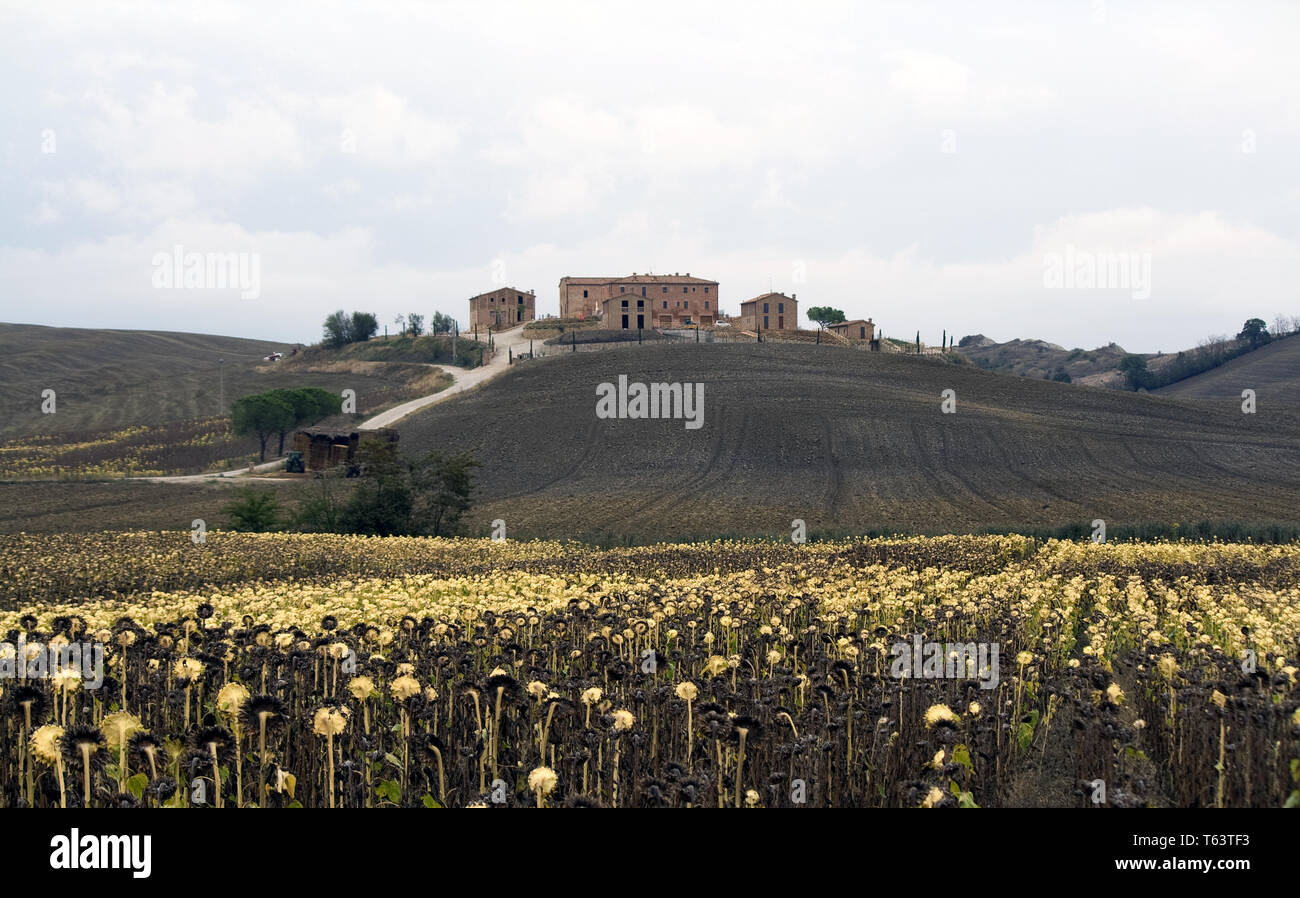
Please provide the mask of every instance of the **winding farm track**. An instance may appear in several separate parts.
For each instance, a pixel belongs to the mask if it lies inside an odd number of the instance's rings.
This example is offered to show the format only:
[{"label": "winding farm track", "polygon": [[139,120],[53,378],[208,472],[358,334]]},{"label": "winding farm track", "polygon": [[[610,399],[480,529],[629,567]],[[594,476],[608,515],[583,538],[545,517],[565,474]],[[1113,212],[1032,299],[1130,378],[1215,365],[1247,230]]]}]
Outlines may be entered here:
[{"label": "winding farm track", "polygon": [[523,337],[524,324],[515,328],[495,334],[494,338],[495,352],[487,364],[473,369],[444,365],[432,365],[454,378],[452,385],[438,392],[403,403],[374,416],[358,425],[358,429],[364,431],[390,427],[411,414],[485,383],[508,370],[511,350],[517,354],[530,344],[530,340]]},{"label": "winding farm track", "polygon": [[[356,427],[361,431],[370,431],[389,427],[411,414],[485,383],[508,370],[511,350],[517,353],[529,345],[529,339],[522,338],[523,324],[510,330],[494,335],[496,351],[487,364],[473,369],[437,364],[429,366],[442,370],[454,379],[452,385],[438,392],[405,402],[365,420]],[[251,472],[263,473],[284,468],[284,459],[276,459],[258,465],[250,469],[243,468],[225,472],[133,478],[152,482],[173,483],[194,483],[215,479],[244,477]]]}]

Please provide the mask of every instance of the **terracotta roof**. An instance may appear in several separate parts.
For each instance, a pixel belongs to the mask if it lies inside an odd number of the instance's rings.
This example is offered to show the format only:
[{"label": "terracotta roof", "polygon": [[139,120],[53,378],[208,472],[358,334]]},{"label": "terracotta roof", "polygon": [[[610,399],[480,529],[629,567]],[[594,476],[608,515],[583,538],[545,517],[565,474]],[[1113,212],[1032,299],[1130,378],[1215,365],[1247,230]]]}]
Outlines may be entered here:
[{"label": "terracotta roof", "polygon": [[657,275],[645,274],[635,274],[624,277],[563,277],[560,283],[579,284],[604,285],[623,283],[664,283],[718,285],[717,281],[680,274],[661,274]]},{"label": "terracotta roof", "polygon": [[742,302],[741,307],[757,302],[767,300],[775,300],[797,302],[796,298],[780,293],[770,292]]},{"label": "terracotta roof", "polygon": [[526,291],[511,287],[503,287],[495,290],[484,292],[470,297],[470,301],[487,296],[495,295],[502,292],[509,292],[518,295],[535,295],[530,291]]},{"label": "terracotta roof", "polygon": [[636,274],[631,276],[612,279],[610,283],[667,283],[706,284],[713,285],[719,283],[708,279],[677,274],[670,275],[664,274],[660,275]]},{"label": "terracotta roof", "polygon": [[847,327],[853,325],[863,325],[872,324],[874,327],[874,322],[866,319],[853,319],[827,326],[830,328]]}]

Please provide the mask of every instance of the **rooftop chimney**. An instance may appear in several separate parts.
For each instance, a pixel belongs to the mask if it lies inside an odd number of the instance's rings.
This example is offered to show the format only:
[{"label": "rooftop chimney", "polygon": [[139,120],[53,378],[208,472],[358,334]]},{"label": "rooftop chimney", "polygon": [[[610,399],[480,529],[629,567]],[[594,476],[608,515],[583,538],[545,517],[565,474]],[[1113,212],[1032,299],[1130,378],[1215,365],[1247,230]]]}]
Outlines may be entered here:
[{"label": "rooftop chimney", "polygon": [[791,296],[792,300],[797,299],[797,294],[792,293]]}]

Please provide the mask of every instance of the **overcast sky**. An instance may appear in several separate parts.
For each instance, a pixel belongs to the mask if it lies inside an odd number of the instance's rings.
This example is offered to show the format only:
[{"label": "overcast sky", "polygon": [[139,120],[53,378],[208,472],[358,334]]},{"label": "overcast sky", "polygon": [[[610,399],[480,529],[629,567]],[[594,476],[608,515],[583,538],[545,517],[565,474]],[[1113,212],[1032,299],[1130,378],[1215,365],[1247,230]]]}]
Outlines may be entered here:
[{"label": "overcast sky", "polygon": [[[1115,341],[1132,351],[1170,351],[1238,328],[1247,316],[1300,315],[1299,143],[1300,117],[1300,4],[1091,2],[835,4],[712,3],[357,4],[238,4],[1,2],[0,7],[0,320],[54,325],[182,330],[308,342],[319,338],[321,319],[335,308],[374,310],[389,327],[398,312],[445,312],[466,321],[466,297],[505,284],[538,292],[538,313],[557,312],[560,276],[684,272],[719,280],[724,311],[770,288],[877,321],[888,336],[984,333],[998,340],[1029,336],[1086,348]],[[235,288],[158,289],[159,258],[179,245],[187,252],[256,254],[260,295],[244,299]],[[1081,265],[1108,252],[1149,265],[1150,284],[1048,285],[1054,264]]]}]

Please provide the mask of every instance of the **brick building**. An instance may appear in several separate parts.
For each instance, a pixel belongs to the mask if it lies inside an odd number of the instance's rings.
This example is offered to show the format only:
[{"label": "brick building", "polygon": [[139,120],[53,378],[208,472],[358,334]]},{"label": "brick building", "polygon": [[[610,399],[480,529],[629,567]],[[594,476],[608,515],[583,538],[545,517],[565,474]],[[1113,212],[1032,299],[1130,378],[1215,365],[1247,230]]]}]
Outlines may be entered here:
[{"label": "brick building", "polygon": [[736,326],[745,331],[768,330],[798,330],[798,309],[796,295],[787,296],[781,293],[767,293],[742,303]]},{"label": "brick building", "polygon": [[481,328],[505,329],[535,319],[535,293],[531,291],[524,292],[511,287],[505,287],[469,298],[470,314],[470,329]]},{"label": "brick building", "polygon": [[719,304],[718,282],[692,276],[688,273],[667,275],[635,274],[622,278],[566,277],[559,282],[561,318],[602,317],[606,327],[619,329],[683,327],[696,325],[711,326],[717,321]]},{"label": "brick building", "polygon": [[869,342],[875,339],[875,326],[872,319],[857,319],[831,325],[827,328],[847,338],[852,342]]}]

